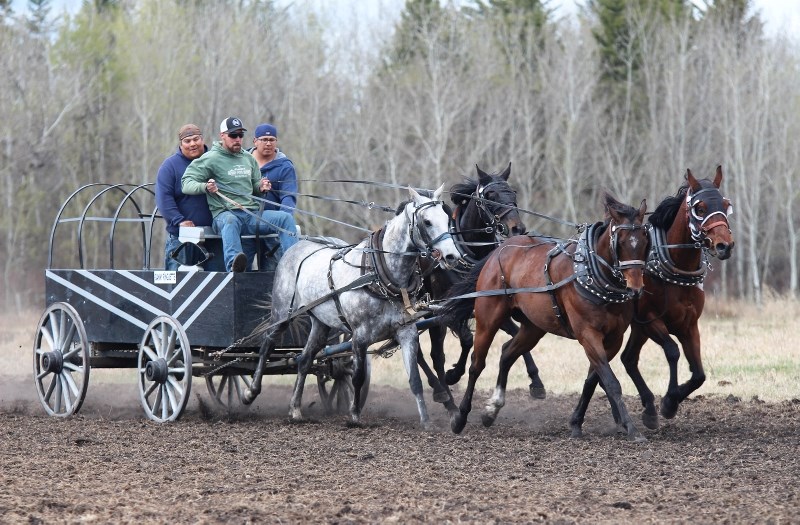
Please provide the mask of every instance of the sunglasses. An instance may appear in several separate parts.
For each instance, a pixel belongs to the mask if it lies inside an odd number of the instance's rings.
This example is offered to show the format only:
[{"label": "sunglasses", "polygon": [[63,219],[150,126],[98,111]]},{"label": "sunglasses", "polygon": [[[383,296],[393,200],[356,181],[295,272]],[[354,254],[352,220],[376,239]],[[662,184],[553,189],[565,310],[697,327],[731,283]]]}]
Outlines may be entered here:
[{"label": "sunglasses", "polygon": [[240,139],[244,137],[244,133],[238,132],[236,133],[228,133],[228,136],[233,139]]}]

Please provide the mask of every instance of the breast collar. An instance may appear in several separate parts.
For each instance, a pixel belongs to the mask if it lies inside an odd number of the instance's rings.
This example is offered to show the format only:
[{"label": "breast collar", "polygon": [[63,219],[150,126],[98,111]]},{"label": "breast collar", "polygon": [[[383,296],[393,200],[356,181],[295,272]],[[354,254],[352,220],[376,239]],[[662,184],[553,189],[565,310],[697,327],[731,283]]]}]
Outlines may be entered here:
[{"label": "breast collar", "polygon": [[[651,276],[668,283],[683,286],[697,286],[702,284],[706,275],[709,264],[707,255],[699,243],[670,245],[666,243],[665,231],[661,228],[651,227],[649,231],[651,244],[645,269],[646,273]],[[669,248],[696,249],[701,250],[702,254],[699,268],[691,271],[683,270],[677,267],[669,254]]]},{"label": "breast collar", "polygon": [[407,283],[398,283],[394,281],[387,266],[382,243],[384,228],[369,234],[368,250],[363,251],[361,269],[361,274],[364,275],[373,269],[377,279],[366,288],[373,294],[382,298],[395,298],[402,297],[406,294],[410,297],[416,297],[422,288],[423,284],[420,274],[419,257],[415,263],[415,267]]},{"label": "breast collar", "polygon": [[597,222],[586,228],[579,238],[576,250],[573,256],[573,268],[576,275],[576,280],[579,285],[576,289],[584,297],[596,304],[607,303],[623,303],[632,300],[635,294],[628,290],[624,279],[614,276],[610,279],[602,270],[601,266],[612,267],[596,253],[597,240],[602,232],[603,222]]}]

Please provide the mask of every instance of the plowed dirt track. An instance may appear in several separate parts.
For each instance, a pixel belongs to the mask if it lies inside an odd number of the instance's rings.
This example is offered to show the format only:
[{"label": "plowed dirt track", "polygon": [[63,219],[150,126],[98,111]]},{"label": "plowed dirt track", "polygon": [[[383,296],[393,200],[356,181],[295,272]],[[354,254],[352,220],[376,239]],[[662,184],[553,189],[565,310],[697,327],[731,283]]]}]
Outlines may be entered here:
[{"label": "plowed dirt track", "polygon": [[[430,401],[429,407],[439,429],[427,433],[419,425],[410,393],[385,386],[373,386],[361,428],[347,427],[344,418],[321,416],[316,402],[306,409],[307,423],[290,423],[285,416],[289,397],[288,387],[269,386],[249,413],[231,417],[208,410],[204,388],[197,384],[184,417],[178,423],[159,425],[144,419],[134,388],[91,384],[80,416],[65,420],[47,417],[22,379],[5,377],[0,392],[0,484],[0,523],[120,522],[137,523],[354,523],[371,522],[722,523],[800,523],[800,459],[800,399],[778,403],[699,397],[686,401],[675,419],[662,422],[660,430],[644,432],[650,441],[636,445],[615,434],[606,400],[596,396],[588,412],[583,440],[569,439],[567,420],[578,398],[562,395],[535,402],[523,391],[511,391],[506,405],[492,429],[481,426],[480,412],[485,396],[479,396],[463,435],[452,435],[444,409]],[[630,411],[638,413],[638,400],[625,398]],[[312,404],[316,394],[308,387],[307,401]]]}]

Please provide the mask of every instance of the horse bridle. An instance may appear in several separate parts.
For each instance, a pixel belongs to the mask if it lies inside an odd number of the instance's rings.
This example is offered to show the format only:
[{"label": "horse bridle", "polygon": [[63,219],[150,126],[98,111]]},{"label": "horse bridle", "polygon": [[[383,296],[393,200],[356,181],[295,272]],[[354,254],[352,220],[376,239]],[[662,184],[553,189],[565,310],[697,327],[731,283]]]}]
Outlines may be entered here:
[{"label": "horse bridle", "polygon": [[[414,210],[410,218],[408,215],[408,207],[405,208],[406,217],[409,218],[408,230],[411,241],[414,246],[419,252],[425,256],[436,259],[432,254],[435,245],[445,239],[452,237],[449,230],[444,232],[435,238],[425,241],[424,237],[428,236],[426,231],[420,231],[417,225],[417,214],[427,208],[445,204],[441,201],[429,201],[418,206],[414,202]],[[421,245],[415,237],[415,231],[421,238]]]},{"label": "horse bridle", "polygon": [[[631,268],[644,268],[646,264],[646,260],[636,259],[626,260],[620,261],[618,251],[619,238],[618,233],[626,230],[633,231],[641,229],[647,233],[648,226],[641,224],[611,224],[610,247],[613,266],[612,270],[617,276],[620,271]],[[634,250],[636,247],[636,238],[633,238],[632,241]]]},{"label": "horse bridle", "polygon": [[[516,199],[514,199],[513,205],[498,203],[485,197],[485,193],[488,188],[494,185],[502,185],[507,187],[512,193],[516,194],[507,183],[499,181],[493,181],[485,185],[479,184],[472,196],[475,202],[481,216],[489,227],[497,234],[504,236],[508,236],[508,231],[506,227],[502,222],[503,217],[517,207]],[[487,203],[492,203],[494,209],[490,209]],[[504,208],[501,212],[497,212],[497,208]],[[484,215],[488,216],[488,220],[484,218]]]},{"label": "horse bridle", "polygon": [[[733,212],[733,207],[729,200],[724,198],[716,187],[712,188],[705,188],[693,193],[691,189],[687,190],[686,198],[687,210],[687,219],[692,239],[704,246],[709,232],[713,229],[720,226],[726,226],[730,232],[728,218]],[[700,217],[695,211],[695,207],[698,203],[703,202],[707,203],[719,200],[715,198],[705,202],[700,196],[707,193],[712,193],[723,201],[718,210],[709,214],[704,217]],[[711,218],[717,216],[720,215],[713,222]],[[727,202],[727,206],[723,205]],[[721,210],[724,206],[725,210]]]}]

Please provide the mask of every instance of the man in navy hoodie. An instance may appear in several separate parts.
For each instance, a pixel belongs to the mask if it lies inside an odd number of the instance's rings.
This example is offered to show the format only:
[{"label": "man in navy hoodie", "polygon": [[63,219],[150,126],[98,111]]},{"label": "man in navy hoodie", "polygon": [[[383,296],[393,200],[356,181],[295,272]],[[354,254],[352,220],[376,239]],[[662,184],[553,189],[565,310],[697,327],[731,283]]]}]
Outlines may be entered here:
[{"label": "man in navy hoodie", "polygon": [[[176,271],[180,263],[170,256],[171,252],[177,249],[181,244],[178,237],[180,226],[211,226],[212,218],[205,195],[187,195],[182,192],[181,179],[188,165],[207,151],[200,128],[194,124],[185,124],[178,131],[179,144],[176,153],[165,159],[158,171],[156,183],[156,202],[160,212],[166,223],[167,236],[165,244],[165,269]],[[219,270],[219,262],[212,258],[203,265],[206,270]],[[184,254],[178,254],[179,259],[191,263]]]},{"label": "man in navy hoodie", "polygon": [[[296,200],[298,189],[296,173],[292,161],[277,147],[278,135],[276,127],[271,124],[265,123],[257,126],[254,133],[254,147],[250,151],[259,165],[262,176],[270,181],[271,189],[266,192],[265,197],[266,201],[265,210],[278,210],[292,215],[296,206]],[[276,239],[267,238],[265,242],[267,248],[264,268],[271,268],[276,262],[275,258],[270,256],[277,248],[278,243]]]}]

